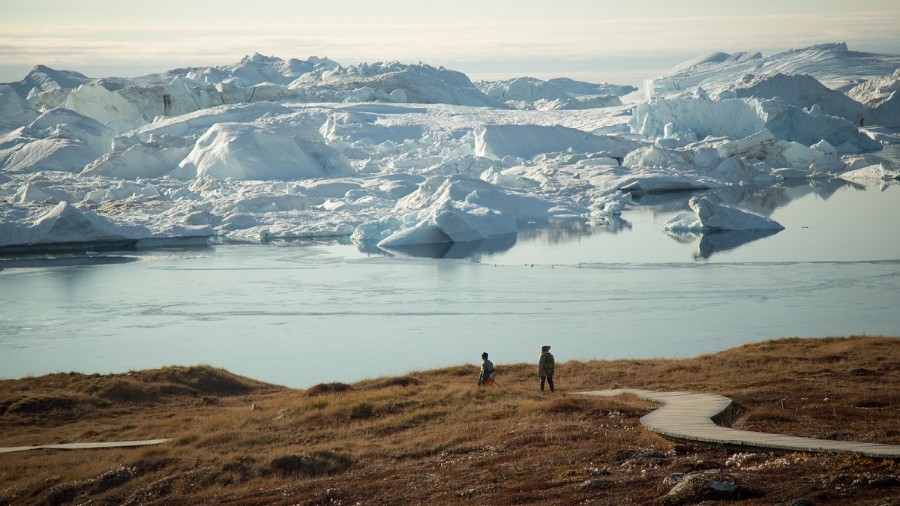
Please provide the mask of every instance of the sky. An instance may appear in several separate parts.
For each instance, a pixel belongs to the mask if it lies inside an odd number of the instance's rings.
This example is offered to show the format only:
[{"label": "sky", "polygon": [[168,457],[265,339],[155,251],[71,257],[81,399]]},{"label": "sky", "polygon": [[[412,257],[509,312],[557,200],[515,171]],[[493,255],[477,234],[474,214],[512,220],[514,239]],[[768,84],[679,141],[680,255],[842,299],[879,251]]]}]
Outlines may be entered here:
[{"label": "sky", "polygon": [[284,58],[328,57],[344,65],[382,61],[420,62],[466,72],[473,80],[510,78],[527,75],[540,78],[567,77],[592,81],[634,84],[662,74],[682,61],[713,52],[760,51],[765,54],[827,42],[846,42],[852,50],[900,54],[900,0],[756,0],[749,2],[694,0],[505,0],[190,0],[155,0],[149,3],[124,0],[0,0],[0,82],[20,81],[36,64],[80,72],[90,77],[132,77],[182,67],[232,64],[253,53]]}]

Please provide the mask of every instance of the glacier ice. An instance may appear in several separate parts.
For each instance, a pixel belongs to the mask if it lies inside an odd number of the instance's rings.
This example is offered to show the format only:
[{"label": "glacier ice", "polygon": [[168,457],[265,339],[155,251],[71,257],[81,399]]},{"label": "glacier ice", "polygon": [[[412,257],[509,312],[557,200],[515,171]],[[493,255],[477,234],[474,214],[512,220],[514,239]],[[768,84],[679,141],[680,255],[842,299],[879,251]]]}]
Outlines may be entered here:
[{"label": "glacier ice", "polygon": [[[747,185],[770,185],[785,179],[842,178],[895,182],[898,167],[872,153],[899,139],[883,128],[896,119],[899,56],[850,52],[840,43],[783,52],[769,57],[756,53],[717,53],[698,58],[651,82],[647,102],[623,104],[621,97],[635,88],[560,78],[547,80],[525,77],[474,84],[464,73],[424,64],[379,63],[344,66],[326,58],[289,59],[253,54],[232,65],[175,69],[137,78],[99,78],[38,66],[20,82],[0,84],[0,245],[22,247],[79,241],[110,241],[215,236],[242,241],[344,236],[364,248],[398,249],[434,245],[445,256],[467,251],[462,245],[489,242],[508,246],[524,221],[542,223],[559,217],[597,224],[610,223],[640,195],[680,191],[721,192]],[[704,198],[691,200],[693,213],[667,225],[669,232],[777,230],[778,225]],[[833,83],[858,82],[869,78],[846,95]],[[719,237],[706,245],[738,244],[744,239]]]}]

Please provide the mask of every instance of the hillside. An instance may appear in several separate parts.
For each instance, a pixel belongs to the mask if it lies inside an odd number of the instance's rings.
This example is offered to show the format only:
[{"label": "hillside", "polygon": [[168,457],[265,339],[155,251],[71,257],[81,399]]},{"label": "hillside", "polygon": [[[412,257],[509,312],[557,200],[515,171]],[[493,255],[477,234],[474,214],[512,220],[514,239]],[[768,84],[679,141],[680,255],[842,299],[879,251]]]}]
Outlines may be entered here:
[{"label": "hillside", "polygon": [[575,396],[579,390],[641,385],[647,389],[715,392],[732,398],[744,409],[734,427],[830,439],[900,444],[896,421],[900,412],[900,339],[857,336],[853,338],[789,339],[757,343],[689,359],[568,362],[559,364],[556,394],[538,392],[532,364],[498,364],[498,387],[477,389],[475,364],[348,384],[330,383],[299,390],[264,384],[207,366],[167,368],[116,375],[58,374],[0,382],[0,447],[59,442],[172,438],[169,443],[147,448],[63,451],[40,450],[0,455],[0,504],[339,504],[620,504],[627,503],[690,504],[717,499],[729,504],[787,504],[802,499],[814,504],[888,504],[900,491],[896,462],[844,455],[732,453],[722,448],[672,443],[643,430],[638,419],[654,407],[632,397],[597,399]]}]

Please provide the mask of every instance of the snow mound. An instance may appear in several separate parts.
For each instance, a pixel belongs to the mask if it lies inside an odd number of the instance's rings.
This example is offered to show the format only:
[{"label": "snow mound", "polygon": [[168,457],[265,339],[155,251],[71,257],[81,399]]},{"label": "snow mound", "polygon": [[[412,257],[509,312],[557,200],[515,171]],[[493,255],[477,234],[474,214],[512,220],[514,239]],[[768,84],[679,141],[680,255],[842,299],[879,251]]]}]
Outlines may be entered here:
[{"label": "snow mound", "polygon": [[664,230],[677,231],[696,231],[701,232],[724,231],[749,231],[784,230],[783,226],[771,219],[734,208],[715,203],[707,197],[692,197],[689,202],[689,206],[694,214],[682,214],[671,219],[663,225]]},{"label": "snow mound", "polygon": [[238,123],[216,123],[202,136],[198,139],[193,149],[171,175],[180,179],[202,178],[248,180],[293,180],[333,175],[337,164],[329,164],[325,158],[319,159],[303,149],[287,130],[265,125]]},{"label": "snow mound", "polygon": [[0,136],[0,163],[7,172],[34,172],[44,170],[71,172],[80,172],[88,164],[107,151],[111,143],[112,133],[106,127],[91,119],[66,109],[53,109],[43,113],[29,125]]}]

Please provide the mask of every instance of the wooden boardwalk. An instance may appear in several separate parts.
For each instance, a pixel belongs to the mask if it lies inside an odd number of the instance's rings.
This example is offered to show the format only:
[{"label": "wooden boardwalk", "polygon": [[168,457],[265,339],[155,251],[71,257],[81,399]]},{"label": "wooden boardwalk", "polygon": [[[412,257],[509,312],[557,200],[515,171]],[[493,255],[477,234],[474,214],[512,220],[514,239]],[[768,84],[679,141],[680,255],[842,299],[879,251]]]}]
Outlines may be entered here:
[{"label": "wooden boardwalk", "polygon": [[714,424],[713,419],[727,413],[732,406],[731,399],[719,395],[682,392],[659,392],[637,389],[616,389],[578,393],[582,395],[609,397],[629,393],[643,399],[661,403],[662,407],[642,417],[641,422],[648,429],[666,438],[681,442],[696,442],[723,445],[730,448],[758,451],[846,452],[873,457],[900,458],[900,445],[892,445],[817,439],[732,429]]},{"label": "wooden boardwalk", "polygon": [[154,445],[163,443],[169,441],[169,439],[153,439],[151,440],[127,441],[111,442],[77,443],[54,444],[13,447],[0,447],[0,453],[9,453],[29,450],[42,449],[60,449],[64,450],[109,448],[128,447]]}]

